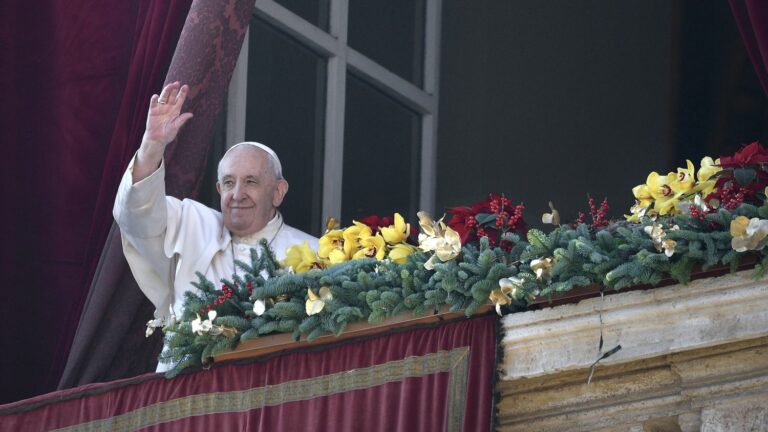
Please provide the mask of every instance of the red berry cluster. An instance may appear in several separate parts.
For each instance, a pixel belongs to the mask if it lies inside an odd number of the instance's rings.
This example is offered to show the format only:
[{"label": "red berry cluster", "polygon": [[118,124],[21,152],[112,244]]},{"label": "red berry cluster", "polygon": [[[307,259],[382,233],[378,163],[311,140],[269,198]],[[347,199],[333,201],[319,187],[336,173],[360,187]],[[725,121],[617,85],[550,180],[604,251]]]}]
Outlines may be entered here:
[{"label": "red berry cluster", "polygon": [[229,299],[231,299],[233,295],[233,291],[227,286],[223,283],[221,290],[222,294],[217,297],[214,301],[213,305],[207,305],[201,309],[201,314],[205,314],[211,310],[212,310],[214,306],[217,306],[224,303]]},{"label": "red berry cluster", "polygon": [[[590,196],[588,201],[590,218],[592,219],[592,227],[596,229],[604,227],[609,225],[608,215],[608,211],[610,208],[607,198],[602,201],[599,208],[596,206],[594,198]],[[586,224],[586,214],[580,211],[578,217],[573,226],[580,224]]]},{"label": "red berry cluster", "polygon": [[254,287],[251,281],[246,283],[246,288],[249,295],[249,296],[253,293]]},{"label": "red berry cluster", "polygon": [[502,234],[510,229],[514,230],[519,229],[524,225],[523,215],[524,205],[520,204],[514,207],[510,208],[510,202],[508,198],[502,196],[494,199],[489,202],[490,211],[496,214],[494,226],[488,227],[488,230],[481,226],[476,217],[472,216],[467,217],[466,222],[466,227],[471,230],[473,227],[478,238],[483,237],[487,238],[490,247],[495,247],[498,241],[500,248],[509,251],[514,246],[512,242],[501,238]]},{"label": "red berry cluster", "polygon": [[470,215],[465,217],[464,222],[465,225],[467,229],[471,229],[477,227],[479,227],[479,223],[476,218],[477,217],[473,216]]},{"label": "red berry cluster", "polygon": [[709,210],[703,210],[698,207],[695,205],[690,205],[689,208],[690,214],[693,218],[697,218],[702,221],[706,218],[705,217],[709,212]]},{"label": "red berry cluster", "polygon": [[719,189],[719,194],[720,203],[722,207],[730,210],[734,209],[744,202],[746,195],[750,191],[734,182],[728,182]]},{"label": "red berry cluster", "polygon": [[233,296],[233,291],[228,286],[224,285],[222,285],[221,292],[222,290],[222,294],[214,301],[214,305],[217,305],[222,304]]},{"label": "red berry cluster", "polygon": [[508,227],[514,230],[520,229],[524,224],[523,215],[523,211],[525,207],[522,203],[512,208],[512,213],[507,222]]},{"label": "red berry cluster", "polygon": [[510,205],[510,200],[504,196],[500,196],[493,199],[489,202],[489,206],[492,212],[497,214],[504,210],[504,209]]},{"label": "red berry cluster", "polygon": [[478,237],[489,237],[489,244],[492,239],[488,236],[488,234],[485,229],[477,224],[476,234]]}]

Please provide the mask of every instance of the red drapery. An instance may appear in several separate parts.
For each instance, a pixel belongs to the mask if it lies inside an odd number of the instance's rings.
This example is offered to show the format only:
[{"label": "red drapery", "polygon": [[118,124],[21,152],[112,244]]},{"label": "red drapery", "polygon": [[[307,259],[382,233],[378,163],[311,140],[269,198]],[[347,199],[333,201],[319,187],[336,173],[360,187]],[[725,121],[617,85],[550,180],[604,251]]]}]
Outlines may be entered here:
[{"label": "red drapery", "polygon": [[291,353],[267,359],[220,366],[168,380],[153,374],[112,383],[87,385],[0,407],[0,422],[5,430],[33,431],[75,427],[103,430],[267,430],[412,431],[490,431],[493,408],[493,385],[496,355],[496,320],[495,315],[446,323],[436,327],[415,329],[318,350]]},{"label": "red drapery", "polygon": [[768,3],[763,0],[730,0],[730,4],[746,48],[765,93],[768,95]]},{"label": "red drapery", "polygon": [[54,389],[63,368],[95,266],[112,222],[111,204],[121,172],[142,134],[147,99],[162,83],[191,0],[165,1],[101,1],[70,0],[65,2],[41,1],[5,1],[0,3],[0,45],[3,49],[0,64],[0,141],[4,144],[2,175],[4,201],[11,204],[3,212],[1,265],[4,288],[0,289],[4,326],[0,347],[1,402],[15,400]]}]

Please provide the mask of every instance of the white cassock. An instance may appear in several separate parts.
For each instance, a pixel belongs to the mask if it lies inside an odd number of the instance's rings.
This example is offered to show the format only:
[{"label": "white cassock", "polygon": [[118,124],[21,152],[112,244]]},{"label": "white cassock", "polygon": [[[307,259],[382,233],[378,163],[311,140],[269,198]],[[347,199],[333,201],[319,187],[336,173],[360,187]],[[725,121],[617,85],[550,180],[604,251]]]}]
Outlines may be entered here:
[{"label": "white cassock", "polygon": [[[164,163],[150,176],[134,184],[132,180],[133,159],[121,180],[112,214],[120,227],[123,250],[132,272],[141,290],[155,306],[155,318],[169,317],[171,306],[176,317],[181,317],[185,292],[197,289],[190,283],[199,281],[194,272],[202,273],[217,286],[222,278],[231,279],[235,270],[234,259],[250,264],[250,248],[256,246],[261,239],[267,239],[277,258],[284,259],[286,247],[306,242],[316,251],[318,246],[317,238],[285,224],[279,212],[262,230],[245,238],[233,238],[223,224],[222,213],[190,199],[179,200],[165,195]],[[159,364],[158,373],[168,369],[167,365]]]}]

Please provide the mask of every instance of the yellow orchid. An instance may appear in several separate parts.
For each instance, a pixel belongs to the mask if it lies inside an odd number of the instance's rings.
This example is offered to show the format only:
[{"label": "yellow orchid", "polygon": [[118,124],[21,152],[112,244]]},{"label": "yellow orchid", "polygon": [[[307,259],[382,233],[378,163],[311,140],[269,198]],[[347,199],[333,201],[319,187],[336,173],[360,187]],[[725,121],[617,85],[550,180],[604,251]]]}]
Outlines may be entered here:
[{"label": "yellow orchid", "polygon": [[653,204],[654,198],[651,194],[650,190],[647,184],[635,186],[632,190],[633,194],[639,205],[644,207],[648,207]]},{"label": "yellow orchid", "polygon": [[403,264],[407,261],[407,257],[416,249],[412,246],[405,243],[401,243],[393,246],[390,250],[388,254],[388,258],[393,262],[397,264]]},{"label": "yellow orchid", "polygon": [[333,265],[348,261],[350,258],[344,250],[335,249],[330,252],[328,259],[330,265]]},{"label": "yellow orchid", "polygon": [[711,177],[723,169],[719,165],[721,160],[719,159],[713,161],[711,157],[704,157],[701,162],[701,166],[697,174],[698,183],[695,189],[696,192],[700,192],[702,196],[706,197],[714,191],[716,184],[716,179]]},{"label": "yellow orchid", "polygon": [[335,250],[343,251],[344,243],[343,230],[331,229],[326,232],[319,240],[318,256],[325,261],[329,261],[331,253]]},{"label": "yellow orchid", "polygon": [[672,188],[671,184],[677,180],[677,176],[672,172],[665,176],[662,176],[655,172],[651,172],[647,178],[647,186],[651,195],[654,199],[654,209],[661,215],[676,211],[676,205],[681,193],[675,193]]},{"label": "yellow orchid", "polygon": [[538,280],[543,280],[548,281],[551,277],[551,271],[553,266],[556,262],[555,258],[542,258],[540,259],[535,259],[530,262],[530,268],[536,275]]},{"label": "yellow orchid", "polygon": [[461,252],[461,240],[459,234],[443,222],[443,218],[435,222],[427,212],[421,211],[417,213],[419,219],[419,223],[422,231],[419,235],[419,248],[424,252],[434,251],[435,253],[428,261],[424,263],[424,267],[429,270],[433,270],[436,259],[444,262],[455,258]]},{"label": "yellow orchid", "polygon": [[398,213],[394,213],[394,224],[388,227],[382,227],[380,230],[381,234],[386,242],[392,245],[405,242],[410,232],[410,224],[405,223],[404,218]]},{"label": "yellow orchid", "polygon": [[327,233],[335,229],[339,226],[339,222],[333,217],[328,217],[326,221],[326,233]]},{"label": "yellow orchid", "polygon": [[372,236],[371,228],[363,223],[357,221],[353,221],[353,225],[345,229],[343,233],[344,243],[344,251],[348,259],[351,259],[358,250],[360,246],[360,239],[363,238]]},{"label": "yellow orchid", "polygon": [[646,185],[648,192],[654,200],[666,198],[672,195],[673,193],[669,183],[675,179],[675,175],[671,173],[667,175],[663,176],[654,171],[647,176]]},{"label": "yellow orchid", "polygon": [[286,249],[286,258],[280,263],[285,267],[291,267],[295,273],[300,273],[305,272],[313,268],[323,268],[324,266],[315,253],[306,242],[300,245],[293,245]]},{"label": "yellow orchid", "polygon": [[743,252],[749,250],[760,250],[764,248],[768,239],[768,220],[756,218],[749,219],[744,216],[739,216],[731,221],[730,230],[732,237],[732,248],[738,252]]},{"label": "yellow orchid", "polygon": [[513,277],[511,278],[503,278],[499,280],[499,288],[492,291],[489,295],[489,300],[495,304],[495,308],[498,315],[502,317],[501,306],[510,304],[518,289],[518,288],[522,286],[522,279]]},{"label": "yellow orchid", "polygon": [[559,213],[554,207],[550,200],[549,205],[552,213],[544,213],[542,216],[542,223],[547,224],[552,224],[556,226],[560,226],[560,218]]},{"label": "yellow orchid", "polygon": [[693,164],[690,160],[686,160],[686,168],[678,168],[675,177],[669,184],[674,193],[680,195],[690,192],[694,188],[695,182],[695,169]]},{"label": "yellow orchid", "polygon": [[713,160],[712,158],[707,156],[703,158],[701,162],[701,166],[697,174],[697,180],[700,182],[708,181],[713,175],[722,170],[720,166],[720,159]]},{"label": "yellow orchid", "polygon": [[384,238],[378,233],[376,235],[364,237],[361,238],[359,244],[359,250],[353,254],[353,259],[375,258],[378,260],[382,260],[386,255],[386,246]]},{"label": "yellow orchid", "polygon": [[332,300],[333,297],[329,287],[321,287],[319,290],[319,295],[315,294],[309,287],[307,290],[307,294],[308,298],[305,305],[305,310],[307,315],[310,316],[316,314],[320,312],[324,309],[326,302]]}]

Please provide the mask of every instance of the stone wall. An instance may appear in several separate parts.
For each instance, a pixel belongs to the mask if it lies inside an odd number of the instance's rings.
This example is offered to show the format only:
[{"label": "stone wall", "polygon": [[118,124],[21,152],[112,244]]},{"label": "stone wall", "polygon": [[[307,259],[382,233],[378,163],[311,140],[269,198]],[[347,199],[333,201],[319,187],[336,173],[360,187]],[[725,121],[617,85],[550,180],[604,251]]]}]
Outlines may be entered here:
[{"label": "stone wall", "polygon": [[[503,323],[505,335],[502,342],[504,355],[499,386],[499,431],[768,431],[768,282],[751,280],[750,271],[670,287],[614,294],[573,304],[505,316]],[[605,351],[620,343],[622,349],[597,365],[591,383],[587,384],[589,367],[598,357],[601,313]]]}]

